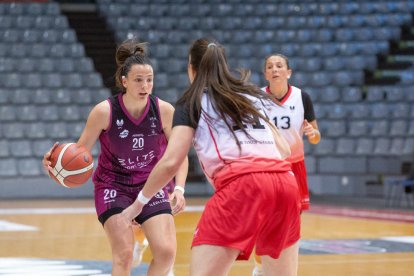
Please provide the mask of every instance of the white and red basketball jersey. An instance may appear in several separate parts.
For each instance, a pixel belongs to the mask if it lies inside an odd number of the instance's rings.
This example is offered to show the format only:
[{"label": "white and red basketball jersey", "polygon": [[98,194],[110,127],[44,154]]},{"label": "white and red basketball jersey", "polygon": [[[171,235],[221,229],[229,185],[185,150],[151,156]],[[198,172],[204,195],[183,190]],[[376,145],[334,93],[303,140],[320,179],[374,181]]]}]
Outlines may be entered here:
[{"label": "white and red basketball jersey", "polygon": [[[289,164],[282,159],[281,154],[275,144],[271,130],[268,124],[263,120],[258,117],[256,125],[247,125],[245,129],[251,137],[249,137],[241,130],[237,130],[237,126],[234,125],[235,133],[240,143],[241,149],[240,151],[235,140],[231,132],[225,123],[216,112],[208,96],[204,94],[202,100],[202,111],[195,134],[194,141],[194,147],[196,151],[201,165],[207,177],[212,180],[216,177],[218,172],[225,168],[222,172],[230,170],[229,168],[249,167],[253,168],[263,163],[266,168],[268,164],[270,168],[283,170],[290,169]],[[253,97],[249,97],[255,104],[259,110],[261,110],[265,116],[266,111],[262,101]],[[245,164],[240,167],[236,164]],[[238,172],[245,173],[248,171]],[[233,171],[230,173],[237,173]],[[274,103],[269,104],[274,105]]]},{"label": "white and red basketball jersey", "polygon": [[[278,105],[269,110],[267,115],[276,125],[283,136],[288,142],[291,148],[291,155],[286,160],[293,163],[304,160],[303,126],[305,114],[301,90],[299,88],[289,85],[288,93],[285,96],[278,104]],[[269,93],[268,87],[263,87],[262,91]]]}]

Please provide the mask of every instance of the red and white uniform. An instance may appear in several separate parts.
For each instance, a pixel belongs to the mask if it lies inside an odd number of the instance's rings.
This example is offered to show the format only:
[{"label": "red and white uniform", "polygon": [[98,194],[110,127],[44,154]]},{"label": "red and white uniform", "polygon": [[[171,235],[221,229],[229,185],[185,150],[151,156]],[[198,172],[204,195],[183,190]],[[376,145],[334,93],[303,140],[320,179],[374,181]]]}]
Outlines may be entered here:
[{"label": "red and white uniform", "polygon": [[[312,103],[308,94],[302,91],[299,88],[289,85],[288,92],[272,109],[268,110],[268,115],[278,128],[280,132],[288,142],[291,148],[291,156],[287,157],[286,160],[292,163],[292,169],[296,177],[299,188],[301,198],[302,210],[306,210],[309,209],[309,194],[306,170],[304,159],[303,124],[306,118],[309,122],[315,120],[315,117]],[[270,93],[268,86],[261,89],[265,92]]]},{"label": "red and white uniform", "polygon": [[[240,249],[239,260],[248,260],[254,246],[258,255],[268,255],[278,259],[281,251],[298,241],[300,237],[300,202],[297,184],[289,163],[281,159],[281,155],[276,146],[269,126],[263,121],[258,119],[255,124],[244,127],[251,137],[249,137],[242,131],[233,126],[234,132],[240,143],[240,151],[231,132],[225,123],[216,112],[206,92],[202,99],[202,111],[196,127],[189,122],[188,109],[182,106],[177,106],[174,115],[174,127],[180,125],[190,126],[195,129],[194,146],[201,165],[206,175],[215,188],[215,193],[207,203],[194,235],[192,246],[208,244]],[[249,97],[264,114],[266,109],[261,100]]]}]

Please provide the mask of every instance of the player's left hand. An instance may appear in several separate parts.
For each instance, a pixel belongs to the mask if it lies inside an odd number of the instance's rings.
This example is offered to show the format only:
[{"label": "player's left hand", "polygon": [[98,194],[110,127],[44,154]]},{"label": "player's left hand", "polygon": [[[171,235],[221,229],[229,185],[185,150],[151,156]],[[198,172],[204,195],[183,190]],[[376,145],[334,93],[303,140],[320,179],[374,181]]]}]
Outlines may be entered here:
[{"label": "player's left hand", "polygon": [[315,130],[311,124],[305,119],[304,122],[303,126],[303,130],[304,134],[309,138],[307,139],[313,139],[316,135]]},{"label": "player's left hand", "polygon": [[186,201],[183,194],[180,190],[174,190],[173,193],[170,194],[170,200],[172,207],[172,214],[175,215],[184,210],[184,209],[186,205]]}]

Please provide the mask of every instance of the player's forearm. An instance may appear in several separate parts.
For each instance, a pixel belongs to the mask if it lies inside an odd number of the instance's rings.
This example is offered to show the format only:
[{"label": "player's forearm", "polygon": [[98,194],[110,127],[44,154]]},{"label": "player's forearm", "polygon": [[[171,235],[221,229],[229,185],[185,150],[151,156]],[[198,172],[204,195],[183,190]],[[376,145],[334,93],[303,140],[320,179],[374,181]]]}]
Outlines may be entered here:
[{"label": "player's forearm", "polygon": [[187,155],[186,157],[179,168],[175,177],[175,181],[176,185],[182,186],[184,189],[186,180],[188,173],[188,171],[189,163]]}]

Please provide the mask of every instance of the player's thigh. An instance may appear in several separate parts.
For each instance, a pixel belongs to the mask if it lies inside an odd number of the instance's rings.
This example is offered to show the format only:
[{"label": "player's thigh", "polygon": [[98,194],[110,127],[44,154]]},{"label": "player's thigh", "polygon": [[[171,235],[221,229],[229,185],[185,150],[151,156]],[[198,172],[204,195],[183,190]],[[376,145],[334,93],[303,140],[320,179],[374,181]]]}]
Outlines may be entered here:
[{"label": "player's thigh", "polygon": [[213,275],[217,276],[226,275],[239,254],[241,251],[236,249],[227,247],[210,245],[200,245],[192,247],[192,250],[190,268],[190,276],[209,276]]},{"label": "player's thigh", "polygon": [[265,255],[261,257],[263,270],[265,275],[280,275],[293,276],[297,275],[298,262],[299,242],[297,242],[292,245],[284,249],[281,253],[278,259],[271,258],[270,256]]},{"label": "player's thigh", "polygon": [[142,228],[147,238],[151,248],[154,254],[158,251],[172,250],[175,255],[176,245],[176,234],[173,216],[170,214],[159,214],[148,219],[142,224]]},{"label": "player's thigh", "polygon": [[112,217],[108,218],[104,224],[104,229],[108,238],[110,243],[113,250],[120,250],[126,248],[132,247],[134,240],[132,228],[131,224],[127,223],[120,213],[110,216]]}]

